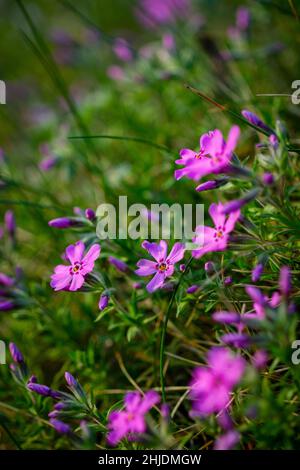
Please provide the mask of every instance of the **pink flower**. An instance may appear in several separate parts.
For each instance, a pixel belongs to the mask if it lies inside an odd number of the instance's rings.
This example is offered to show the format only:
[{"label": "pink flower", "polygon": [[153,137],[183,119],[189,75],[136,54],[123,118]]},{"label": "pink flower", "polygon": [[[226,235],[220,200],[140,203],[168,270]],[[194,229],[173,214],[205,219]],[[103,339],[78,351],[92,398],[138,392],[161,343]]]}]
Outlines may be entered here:
[{"label": "pink flower", "polygon": [[219,436],[215,442],[214,446],[214,450],[230,450],[236,446],[240,439],[240,435],[237,431],[233,430],[229,431],[223,435]]},{"label": "pink flower", "polygon": [[239,382],[244,374],[246,363],[242,357],[234,356],[228,349],[222,348],[212,348],[208,353],[207,359],[208,367],[199,367],[194,370],[193,377],[191,384],[190,396],[193,403],[192,416],[205,416],[214,413],[218,413],[223,410],[228,406],[230,399],[230,395],[234,388]]},{"label": "pink flower", "polygon": [[222,213],[224,207],[222,203],[212,204],[209,209],[209,213],[216,227],[201,226],[197,226],[195,232],[196,232],[196,236],[193,241],[201,246],[193,251],[192,253],[195,258],[199,258],[209,252],[220,251],[224,251],[227,247],[229,240],[229,235],[234,229],[237,221],[240,215],[240,210],[230,213],[227,219],[225,214]]},{"label": "pink flower", "polygon": [[125,39],[121,38],[117,38],[113,47],[113,50],[117,57],[121,60],[125,62],[130,62],[133,58],[133,53],[131,48],[129,44]]},{"label": "pink flower", "polygon": [[113,65],[107,68],[107,76],[112,79],[116,81],[120,81],[124,80],[125,76],[125,74],[122,68],[123,67],[121,67],[117,65]]},{"label": "pink flower", "polygon": [[240,131],[239,126],[233,126],[230,131],[226,143],[220,130],[216,129],[205,134],[200,138],[200,148],[199,152],[195,152],[189,149],[182,149],[180,153],[181,159],[175,161],[177,164],[184,165],[184,168],[175,171],[175,175],[176,181],[184,176],[197,181],[203,177],[210,174],[218,174],[227,172],[230,167],[231,158],[239,137]]},{"label": "pink flower", "polygon": [[187,18],[190,12],[190,0],[139,0],[138,6],[136,9],[136,13],[137,17],[143,26],[150,29],[155,28],[161,25],[170,24],[175,23],[179,19]]},{"label": "pink flower", "polygon": [[183,258],[185,249],[183,244],[179,243],[180,242],[175,243],[169,255],[167,257],[167,243],[163,240],[158,243],[153,243],[145,241],[141,244],[155,260],[155,261],[144,259],[139,260],[137,264],[138,268],[135,273],[140,276],[147,276],[155,274],[151,281],[146,286],[148,292],[152,293],[157,289],[162,287],[166,279],[172,275],[174,271],[174,265]]},{"label": "pink flower", "polygon": [[147,428],[145,417],[149,410],[160,401],[159,395],[154,391],[149,391],[143,397],[137,392],[130,392],[126,394],[124,399],[125,409],[121,411],[112,411],[109,416],[108,421],[108,427],[110,431],[107,437],[107,439],[110,445],[115,445],[126,436],[132,439],[134,439],[145,433]]},{"label": "pink flower", "polygon": [[92,245],[84,257],[85,244],[81,241],[79,241],[73,245],[68,246],[65,252],[66,259],[70,261],[70,266],[62,265],[57,265],[51,278],[51,286],[55,291],[62,290],[66,290],[75,291],[81,288],[84,282],[85,276],[94,269],[94,263],[100,254],[100,245],[96,244]]}]

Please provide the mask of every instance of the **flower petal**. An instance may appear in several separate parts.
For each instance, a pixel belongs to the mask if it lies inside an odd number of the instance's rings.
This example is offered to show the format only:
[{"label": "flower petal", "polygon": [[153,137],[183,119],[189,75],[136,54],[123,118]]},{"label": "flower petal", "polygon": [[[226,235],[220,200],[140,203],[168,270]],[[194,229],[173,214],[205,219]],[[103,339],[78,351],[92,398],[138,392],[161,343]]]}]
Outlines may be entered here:
[{"label": "flower petal", "polygon": [[150,282],[148,283],[146,287],[149,293],[151,293],[160,288],[164,284],[165,278],[166,277],[164,273],[157,272]]},{"label": "flower petal", "polygon": [[220,212],[223,206],[221,203],[215,204],[214,202],[209,208],[209,213],[216,227],[220,226],[223,227],[225,222],[225,215]]},{"label": "flower petal", "polygon": [[138,269],[134,273],[140,276],[147,276],[153,274],[157,271],[156,267],[157,265],[158,264],[153,261],[151,261],[146,259],[142,259],[137,262]]},{"label": "flower petal", "polygon": [[79,241],[73,245],[69,245],[66,249],[66,258],[73,264],[82,260],[82,257],[84,252],[85,246],[83,242],[81,241]]},{"label": "flower petal", "polygon": [[167,262],[168,261],[172,264],[174,264],[181,260],[184,256],[185,248],[184,244],[178,242],[176,243],[175,243],[170,253],[167,258]]},{"label": "flower petal", "polygon": [[81,288],[84,282],[84,276],[83,276],[79,273],[72,275],[72,280],[69,289],[71,291],[75,291]]}]

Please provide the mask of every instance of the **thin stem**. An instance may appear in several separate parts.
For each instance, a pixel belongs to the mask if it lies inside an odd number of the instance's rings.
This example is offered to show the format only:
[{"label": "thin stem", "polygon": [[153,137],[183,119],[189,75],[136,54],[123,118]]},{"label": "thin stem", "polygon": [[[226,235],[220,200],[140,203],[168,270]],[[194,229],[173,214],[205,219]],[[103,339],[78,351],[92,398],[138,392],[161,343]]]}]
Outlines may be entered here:
[{"label": "thin stem", "polygon": [[18,450],[22,450],[22,448],[20,444],[16,439],[4,422],[0,417],[0,424],[3,428],[9,437],[15,445],[16,446]]},{"label": "thin stem", "polygon": [[170,315],[172,306],[176,296],[177,292],[182,280],[190,265],[192,263],[193,257],[191,257],[188,262],[184,271],[180,276],[177,284],[173,291],[164,319],[161,333],[160,352],[159,361],[161,390],[162,390],[162,398],[163,402],[166,402],[165,386],[164,373],[164,366],[165,344],[166,334]]}]

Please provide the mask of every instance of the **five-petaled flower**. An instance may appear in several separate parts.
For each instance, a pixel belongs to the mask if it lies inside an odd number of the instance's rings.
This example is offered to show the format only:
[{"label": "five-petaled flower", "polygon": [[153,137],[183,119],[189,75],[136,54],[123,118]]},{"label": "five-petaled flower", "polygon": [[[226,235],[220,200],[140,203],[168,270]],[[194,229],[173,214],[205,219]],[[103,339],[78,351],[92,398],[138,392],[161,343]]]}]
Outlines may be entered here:
[{"label": "five-petaled flower", "polygon": [[227,143],[224,139],[221,131],[217,129],[208,133],[203,135],[200,139],[200,152],[195,152],[189,149],[182,149],[180,153],[180,159],[176,160],[176,164],[184,165],[184,168],[175,171],[174,175],[176,180],[180,179],[184,176],[196,181],[207,175],[225,173],[230,170],[232,156],[240,134],[240,130],[238,126],[233,126],[230,131],[228,136]]},{"label": "five-petaled flower", "polygon": [[221,251],[225,250],[229,241],[229,234],[234,230],[236,222],[240,216],[240,210],[235,211],[230,213],[228,217],[222,213],[223,205],[222,203],[214,204],[209,207],[209,213],[216,227],[201,226],[197,226],[195,230],[196,236],[193,241],[200,246],[191,252],[195,258],[199,258],[208,252]]},{"label": "five-petaled flower", "polygon": [[240,381],[244,373],[246,364],[245,360],[241,357],[233,355],[230,350],[223,348],[213,348],[208,352],[207,361],[208,367],[198,367],[194,370],[193,377],[190,387],[190,397],[192,401],[192,416],[205,416],[214,413],[218,413],[223,410],[229,405],[230,399],[230,395],[234,388]]},{"label": "five-petaled flower", "polygon": [[184,257],[185,246],[180,242],[175,243],[169,255],[167,255],[167,243],[163,240],[158,243],[144,241],[142,245],[155,260],[155,261],[144,259],[139,260],[137,264],[138,268],[135,273],[140,276],[147,276],[155,274],[151,281],[146,286],[148,292],[152,293],[157,289],[162,287],[166,279],[172,275],[174,271],[174,265]]},{"label": "five-petaled flower", "polygon": [[154,391],[149,391],[142,397],[139,392],[130,392],[126,394],[124,400],[125,406],[125,410],[113,411],[111,412],[108,419],[108,424],[109,432],[107,438],[110,445],[115,445],[126,436],[132,440],[136,440],[140,435],[145,433],[147,428],[145,417],[149,410],[160,401],[159,395]]},{"label": "five-petaled flower", "polygon": [[82,287],[86,275],[94,269],[94,263],[100,254],[100,245],[96,244],[92,245],[84,257],[85,244],[81,241],[67,247],[65,253],[66,258],[70,261],[70,266],[62,265],[57,265],[51,277],[51,286],[55,291],[62,290],[76,291]]}]

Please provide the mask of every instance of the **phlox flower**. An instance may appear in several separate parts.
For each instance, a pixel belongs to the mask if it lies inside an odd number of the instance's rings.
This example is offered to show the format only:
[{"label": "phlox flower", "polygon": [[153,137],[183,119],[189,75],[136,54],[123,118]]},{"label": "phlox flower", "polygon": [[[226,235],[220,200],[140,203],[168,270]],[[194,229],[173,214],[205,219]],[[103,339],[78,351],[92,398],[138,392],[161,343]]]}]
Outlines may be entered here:
[{"label": "phlox flower", "polygon": [[240,210],[235,211],[230,213],[228,217],[222,213],[224,207],[222,203],[214,204],[209,207],[209,213],[216,227],[201,226],[197,226],[195,230],[196,236],[193,241],[197,244],[202,245],[191,252],[195,258],[199,258],[207,253],[217,251],[224,251],[227,247],[229,240],[229,235],[234,229],[237,221],[240,215]]},{"label": "phlox flower", "polygon": [[207,361],[207,367],[198,367],[194,370],[193,377],[190,387],[190,397],[192,401],[192,416],[206,416],[214,413],[218,413],[223,410],[228,406],[230,399],[230,395],[234,388],[240,381],[245,371],[246,363],[242,357],[234,356],[231,351],[225,348],[213,348],[208,352]]},{"label": "phlox flower", "polygon": [[146,432],[147,426],[145,416],[153,406],[160,402],[160,396],[154,391],[149,391],[142,397],[139,392],[130,392],[126,394],[124,399],[125,409],[111,412],[108,419],[108,424],[109,432],[107,439],[110,445],[115,445],[126,436],[133,439]]},{"label": "phlox flower", "polygon": [[166,279],[172,275],[174,271],[174,265],[183,258],[185,249],[184,244],[176,242],[168,256],[167,253],[167,243],[163,240],[158,243],[153,243],[146,241],[142,242],[142,247],[147,250],[150,255],[156,260],[154,261],[143,259],[139,260],[137,264],[138,268],[135,273],[140,276],[148,276],[154,274],[154,276],[150,282],[146,286],[148,292],[152,293],[157,289],[162,287]]},{"label": "phlox flower", "polygon": [[175,179],[177,180],[185,176],[193,180],[198,181],[203,177],[210,174],[215,174],[226,173],[230,168],[231,159],[239,137],[240,131],[239,126],[233,126],[229,132],[227,142],[224,139],[221,131],[216,129],[205,134],[200,138],[200,148],[199,152],[195,152],[189,149],[182,149],[180,152],[180,159],[176,160],[176,164],[184,165],[184,168],[175,171]]},{"label": "phlox flower", "polygon": [[84,256],[85,244],[81,241],[67,247],[65,253],[65,258],[70,261],[70,265],[57,265],[51,277],[51,286],[55,291],[62,290],[76,291],[82,287],[86,275],[94,269],[94,263],[100,254],[100,245],[96,244],[92,245],[88,252]]}]

